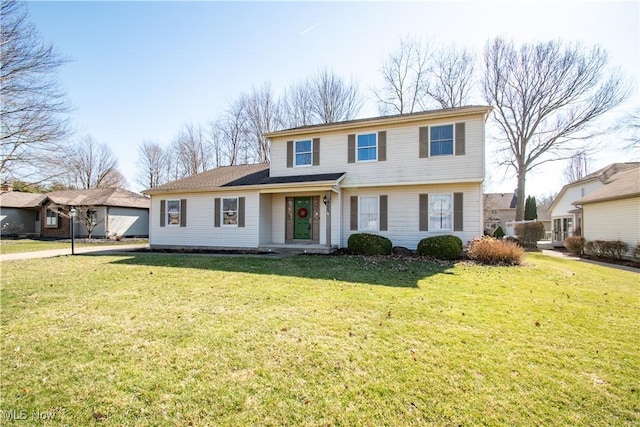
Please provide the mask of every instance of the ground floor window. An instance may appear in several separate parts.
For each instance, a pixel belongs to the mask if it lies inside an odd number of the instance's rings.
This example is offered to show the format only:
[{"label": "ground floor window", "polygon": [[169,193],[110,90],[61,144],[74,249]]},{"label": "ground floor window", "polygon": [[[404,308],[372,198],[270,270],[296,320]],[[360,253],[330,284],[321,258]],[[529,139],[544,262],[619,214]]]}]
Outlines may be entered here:
[{"label": "ground floor window", "polygon": [[238,226],[238,198],[222,198],[222,224],[226,226]]},{"label": "ground floor window", "polygon": [[45,226],[48,227],[53,228],[58,227],[58,214],[54,210],[47,208],[46,211],[46,219]]},{"label": "ground floor window", "polygon": [[377,231],[379,228],[379,200],[378,196],[370,197],[361,196],[359,200],[359,204],[358,208],[359,212],[359,230],[368,231]]},{"label": "ground floor window", "polygon": [[429,231],[453,231],[453,195],[449,193],[450,194],[429,194]]}]

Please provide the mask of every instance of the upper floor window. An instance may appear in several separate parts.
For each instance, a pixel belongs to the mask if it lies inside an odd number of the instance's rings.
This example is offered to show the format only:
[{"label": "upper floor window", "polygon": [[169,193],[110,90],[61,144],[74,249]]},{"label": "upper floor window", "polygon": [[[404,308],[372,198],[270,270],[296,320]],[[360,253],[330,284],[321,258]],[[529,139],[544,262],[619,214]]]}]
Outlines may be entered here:
[{"label": "upper floor window", "polygon": [[357,135],[357,162],[366,161],[373,161],[377,160],[377,136],[374,132],[370,134],[363,134]]},{"label": "upper floor window", "polygon": [[300,141],[295,141],[295,166],[308,166],[312,165],[312,140],[304,140]]},{"label": "upper floor window", "polygon": [[48,208],[46,210],[46,219],[45,226],[48,227],[58,227],[58,215],[55,211]]},{"label": "upper floor window", "polygon": [[180,208],[181,205],[180,200],[167,200],[167,207],[166,214],[167,216],[166,221],[167,225],[172,226],[180,226],[180,217],[181,213]]},{"label": "upper floor window", "polygon": [[430,156],[450,155],[454,155],[454,146],[453,125],[443,125],[441,126],[432,126],[430,129]]},{"label": "upper floor window", "polygon": [[222,222],[223,226],[238,226],[238,198],[222,198]]}]

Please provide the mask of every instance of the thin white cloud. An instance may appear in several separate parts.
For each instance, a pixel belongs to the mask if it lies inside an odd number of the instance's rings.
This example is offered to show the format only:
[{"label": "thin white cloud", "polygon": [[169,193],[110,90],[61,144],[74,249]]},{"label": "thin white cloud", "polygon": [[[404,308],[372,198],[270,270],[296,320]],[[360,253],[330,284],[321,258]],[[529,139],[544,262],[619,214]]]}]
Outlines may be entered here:
[{"label": "thin white cloud", "polygon": [[319,24],[320,26],[321,21],[312,25],[301,32],[298,34],[301,36],[312,30],[318,26]]}]

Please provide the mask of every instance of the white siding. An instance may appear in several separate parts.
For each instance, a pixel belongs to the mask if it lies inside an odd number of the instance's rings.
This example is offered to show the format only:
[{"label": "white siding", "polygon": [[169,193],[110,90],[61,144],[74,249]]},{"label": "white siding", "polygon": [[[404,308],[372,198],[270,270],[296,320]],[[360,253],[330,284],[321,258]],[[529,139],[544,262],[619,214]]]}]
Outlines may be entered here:
[{"label": "white siding", "polygon": [[577,209],[572,203],[584,197],[594,191],[603,187],[604,184],[599,179],[594,179],[589,181],[565,187],[564,193],[560,195],[558,200],[555,201],[551,214],[552,217],[561,217],[570,216],[569,211]]},{"label": "white siding", "polygon": [[[346,248],[349,235],[359,232],[350,230],[350,196],[371,196],[388,195],[388,231],[369,232],[387,237],[391,240],[394,246],[403,246],[415,250],[420,239],[442,234],[451,234],[460,237],[465,244],[470,240],[483,235],[482,224],[482,193],[481,184],[466,184],[453,184],[414,186],[367,188],[356,190],[342,190],[342,227],[341,246]],[[419,231],[419,194],[450,193],[463,192],[463,231],[435,232]]]},{"label": "white siding", "polygon": [[[454,121],[448,120],[432,120],[419,124],[368,128],[356,131],[347,131],[317,134],[320,139],[320,164],[316,166],[286,168],[286,140],[296,140],[291,137],[276,138],[271,141],[271,176],[285,176],[343,172],[348,174],[340,186],[344,187],[385,184],[441,182],[454,180],[458,182],[469,181],[482,181],[484,177],[484,120],[480,117],[474,118],[458,118]],[[424,126],[451,124],[456,122],[465,122],[465,155],[457,156],[441,156],[425,158],[419,158],[419,127]],[[356,163],[348,163],[347,135],[351,133],[376,132],[387,131],[386,161],[380,161]]]},{"label": "white siding", "polygon": [[267,244],[272,243],[272,225],[273,221],[272,218],[272,194],[260,194],[259,219],[259,240],[260,244]]},{"label": "white siding", "polygon": [[626,242],[629,246],[630,252],[640,241],[640,197],[604,202],[587,204],[583,205],[583,236],[587,241],[598,240],[620,240]]},{"label": "white siding", "polygon": [[[225,192],[217,194],[212,193],[157,195],[152,195],[150,210],[150,245],[158,247],[163,246],[182,246],[220,248],[258,248],[258,193]],[[214,201],[215,197],[245,197],[245,227],[214,227]],[[187,227],[170,226],[160,227],[160,200],[175,200],[178,199],[187,199]]]}]

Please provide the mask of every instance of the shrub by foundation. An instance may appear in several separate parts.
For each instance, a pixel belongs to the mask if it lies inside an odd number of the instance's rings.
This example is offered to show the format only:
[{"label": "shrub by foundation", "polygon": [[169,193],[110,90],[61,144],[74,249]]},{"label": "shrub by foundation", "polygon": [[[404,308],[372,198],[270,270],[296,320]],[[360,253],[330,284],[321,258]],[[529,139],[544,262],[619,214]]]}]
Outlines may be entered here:
[{"label": "shrub by foundation", "polygon": [[356,254],[363,255],[389,255],[392,251],[392,242],[387,238],[382,236],[366,233],[357,233],[350,236],[348,240],[348,249]]},{"label": "shrub by foundation", "polygon": [[614,241],[594,240],[586,243],[584,249],[585,253],[593,256],[616,259],[621,259],[628,250],[628,245],[622,241]]},{"label": "shrub by foundation", "polygon": [[436,236],[423,239],[419,242],[416,252],[419,255],[424,256],[428,256],[440,259],[453,260],[458,259],[462,253],[463,247],[462,240],[456,236],[450,235],[444,235],[440,236]]},{"label": "shrub by foundation", "polygon": [[584,253],[585,239],[579,236],[572,236],[565,238],[563,244],[566,249],[574,255],[581,255]]}]

